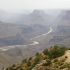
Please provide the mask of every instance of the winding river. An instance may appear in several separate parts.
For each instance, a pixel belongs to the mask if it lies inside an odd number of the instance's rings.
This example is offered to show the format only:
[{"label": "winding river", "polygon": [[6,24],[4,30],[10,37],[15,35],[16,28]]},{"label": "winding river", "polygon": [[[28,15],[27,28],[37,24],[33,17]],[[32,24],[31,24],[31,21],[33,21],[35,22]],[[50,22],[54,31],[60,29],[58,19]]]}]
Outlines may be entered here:
[{"label": "winding river", "polygon": [[[19,46],[21,45],[15,45],[13,46],[1,47],[0,50],[2,51],[6,51],[13,48],[17,47],[21,47]],[[36,39],[34,38],[39,38],[39,37],[47,35],[52,32],[52,27],[50,27],[50,30],[46,33],[35,37],[30,39],[31,40]],[[26,45],[22,45],[20,46],[25,46],[32,45],[36,45],[40,43],[36,41],[33,41],[33,43]]]},{"label": "winding river", "polygon": [[50,27],[50,30],[46,33],[35,37],[30,39],[31,40],[32,40],[39,37],[46,35],[47,35],[52,32],[52,27]]}]

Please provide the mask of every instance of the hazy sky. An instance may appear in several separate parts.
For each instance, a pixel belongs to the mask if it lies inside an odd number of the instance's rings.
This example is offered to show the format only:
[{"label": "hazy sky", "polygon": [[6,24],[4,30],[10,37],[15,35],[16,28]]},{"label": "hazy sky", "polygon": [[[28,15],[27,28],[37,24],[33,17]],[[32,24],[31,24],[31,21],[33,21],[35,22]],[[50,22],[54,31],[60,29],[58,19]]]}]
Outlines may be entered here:
[{"label": "hazy sky", "polygon": [[52,8],[57,9],[65,9],[63,8],[68,9],[70,9],[70,0],[0,0],[0,9],[2,9],[8,11],[15,10],[15,9],[19,10],[26,9],[54,9]]}]

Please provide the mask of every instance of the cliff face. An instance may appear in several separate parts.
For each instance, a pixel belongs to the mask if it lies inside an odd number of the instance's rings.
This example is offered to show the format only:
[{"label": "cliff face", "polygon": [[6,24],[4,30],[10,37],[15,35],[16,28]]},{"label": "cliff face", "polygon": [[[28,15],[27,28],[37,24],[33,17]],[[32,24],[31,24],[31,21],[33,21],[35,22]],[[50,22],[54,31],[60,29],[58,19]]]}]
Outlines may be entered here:
[{"label": "cliff face", "polygon": [[60,11],[62,12],[58,15],[56,19],[57,19],[56,22],[57,27],[55,31],[55,34],[52,40],[50,41],[52,41],[54,45],[61,45],[70,46],[70,42],[69,44],[70,38],[70,10],[62,10],[64,11]]},{"label": "cliff face", "polygon": [[66,10],[64,11],[65,10],[61,11],[61,12],[58,17],[61,18],[61,19],[59,24],[62,25],[70,25],[69,23],[70,21],[70,10]]}]

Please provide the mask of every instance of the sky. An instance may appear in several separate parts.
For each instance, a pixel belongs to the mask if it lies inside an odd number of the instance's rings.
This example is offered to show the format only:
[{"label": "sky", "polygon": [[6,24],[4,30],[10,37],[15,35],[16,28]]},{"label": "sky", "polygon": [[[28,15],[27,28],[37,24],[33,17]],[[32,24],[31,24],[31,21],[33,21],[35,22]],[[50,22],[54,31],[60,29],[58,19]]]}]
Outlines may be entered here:
[{"label": "sky", "polygon": [[35,9],[70,9],[70,0],[0,0],[0,9],[7,11],[11,11],[14,10],[12,11],[19,10],[26,10],[29,9],[27,10],[32,9],[30,10]]}]

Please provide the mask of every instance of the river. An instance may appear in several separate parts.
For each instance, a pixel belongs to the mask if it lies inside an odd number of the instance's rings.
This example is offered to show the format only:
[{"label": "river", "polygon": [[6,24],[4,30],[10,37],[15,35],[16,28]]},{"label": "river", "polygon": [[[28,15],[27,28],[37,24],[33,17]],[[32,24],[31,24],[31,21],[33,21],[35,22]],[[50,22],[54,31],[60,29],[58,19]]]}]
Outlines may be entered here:
[{"label": "river", "polygon": [[[33,41],[33,43],[26,45],[17,45],[9,46],[1,47],[0,50],[2,51],[6,51],[13,48],[22,46],[35,45],[39,44],[39,42],[37,41]],[[34,38],[39,38],[39,37],[47,35],[52,32],[52,27],[50,27],[50,30],[46,33],[35,37],[30,39],[31,40],[36,39]]]},{"label": "river", "polygon": [[31,40],[32,40],[39,37],[46,35],[47,35],[52,32],[52,27],[50,27],[50,30],[46,33],[35,37],[30,39]]}]

